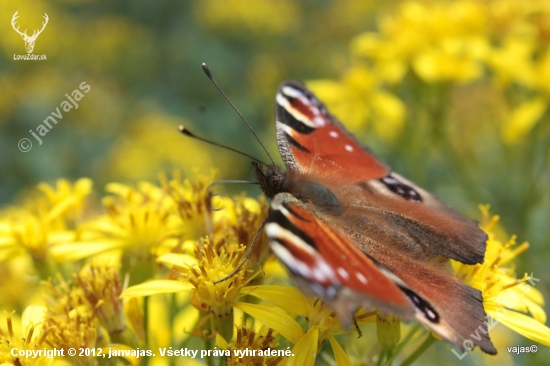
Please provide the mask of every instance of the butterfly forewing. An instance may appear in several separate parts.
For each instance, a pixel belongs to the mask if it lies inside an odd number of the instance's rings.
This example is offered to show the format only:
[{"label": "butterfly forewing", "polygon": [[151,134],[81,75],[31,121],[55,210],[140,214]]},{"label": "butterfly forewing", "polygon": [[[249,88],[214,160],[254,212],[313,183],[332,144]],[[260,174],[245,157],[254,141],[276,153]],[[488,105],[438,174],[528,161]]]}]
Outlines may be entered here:
[{"label": "butterfly forewing", "polygon": [[364,207],[375,216],[385,215],[377,224],[385,223],[389,229],[406,235],[408,243],[392,242],[386,243],[397,247],[413,245],[413,253],[421,253],[423,260],[438,256],[455,259],[467,264],[482,263],[487,236],[478,227],[476,222],[464,217],[433,195],[390,170],[388,166],[377,158],[366,148],[361,146],[334,116],[330,115],[322,103],[309,91],[297,82],[285,82],[280,86],[276,100],[276,125],[279,150],[287,168],[311,177],[312,180],[323,180],[329,189],[347,186],[354,191],[354,196],[344,201],[348,203]]},{"label": "butterfly forewing", "polygon": [[303,173],[315,175],[322,177],[326,172],[345,171],[348,180],[357,181],[384,177],[389,173],[385,165],[362,147],[355,138],[348,133],[334,117],[329,114],[323,104],[312,94],[300,84],[293,82],[285,82],[279,89],[276,99],[276,115],[277,139],[280,153],[287,167]]}]

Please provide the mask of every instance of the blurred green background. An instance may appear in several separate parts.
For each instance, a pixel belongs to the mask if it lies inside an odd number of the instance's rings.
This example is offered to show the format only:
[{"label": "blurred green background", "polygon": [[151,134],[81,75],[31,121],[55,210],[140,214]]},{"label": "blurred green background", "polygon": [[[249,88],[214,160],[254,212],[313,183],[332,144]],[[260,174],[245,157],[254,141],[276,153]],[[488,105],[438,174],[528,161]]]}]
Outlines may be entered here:
[{"label": "blurred green background", "polygon": [[[536,286],[549,300],[550,294],[550,115],[547,109],[550,89],[550,7],[543,1],[455,1],[451,2],[254,0],[154,1],[0,1],[0,157],[0,205],[16,202],[27,189],[61,178],[91,177],[98,197],[107,182],[133,183],[142,180],[155,180],[159,173],[180,169],[190,176],[195,168],[218,168],[218,179],[251,179],[251,167],[247,159],[183,137],[176,130],[181,123],[196,133],[266,159],[252,135],[203,74],[200,64],[206,62],[225,91],[252,125],[273,156],[278,156],[275,140],[273,114],[274,97],[278,84],[287,78],[305,81],[352,132],[400,173],[433,192],[465,214],[479,218],[478,204],[490,203],[492,213],[500,215],[503,241],[513,233],[532,247],[517,259],[518,278],[526,272],[541,280]],[[42,139],[40,146],[28,130],[35,130],[84,81],[92,88]],[[44,61],[14,60],[14,55],[26,55],[23,39],[12,29],[11,20],[17,10],[19,30],[39,29],[45,12],[50,21],[37,39],[33,54],[48,56]],[[550,357],[549,350],[541,346],[538,355],[509,355],[503,349],[495,364],[545,364]],[[423,357],[422,362],[445,357],[447,364],[467,364],[481,359],[459,361],[440,344]],[[529,345],[533,342],[510,333],[503,345]],[[29,152],[19,151],[17,142],[26,137],[34,144]]]}]

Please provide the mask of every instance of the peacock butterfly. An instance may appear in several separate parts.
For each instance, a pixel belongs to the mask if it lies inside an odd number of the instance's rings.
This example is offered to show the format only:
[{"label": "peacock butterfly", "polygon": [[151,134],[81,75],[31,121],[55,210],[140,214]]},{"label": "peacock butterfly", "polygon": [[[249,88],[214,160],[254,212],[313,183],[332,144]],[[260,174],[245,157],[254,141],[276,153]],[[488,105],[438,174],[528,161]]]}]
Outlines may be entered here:
[{"label": "peacock butterfly", "polygon": [[[263,191],[271,201],[265,229],[272,250],[293,275],[301,290],[311,295],[320,297],[326,305],[334,309],[344,324],[349,324],[355,311],[362,307],[377,307],[380,311],[396,314],[407,320],[415,318],[438,335],[462,349],[464,340],[478,327],[487,330],[481,292],[462,283],[445,272],[441,261],[433,260],[440,257],[451,258],[467,264],[475,264],[483,261],[487,236],[474,221],[464,217],[431,194],[397,174],[358,142],[309,90],[297,82],[289,81],[281,84],[276,97],[276,132],[278,148],[287,170],[283,170],[273,165],[267,167],[253,161],[254,169]],[[486,331],[474,343],[487,353],[497,353]]]},{"label": "peacock butterfly", "polygon": [[[481,292],[462,283],[448,272],[442,259],[451,258],[466,264],[483,263],[487,236],[474,221],[464,217],[433,195],[394,172],[368,149],[360,144],[306,87],[294,81],[282,82],[277,92],[275,108],[277,145],[286,170],[273,164],[268,165],[253,159],[252,164],[260,186],[271,203],[264,228],[272,251],[292,274],[299,288],[307,294],[321,298],[326,305],[334,310],[344,325],[350,325],[357,309],[375,307],[383,313],[393,313],[406,320],[416,319],[439,336],[463,350],[463,343],[467,338],[488,354],[497,354],[489,336]],[[476,328],[483,331],[476,337],[469,336]],[[187,130],[180,128],[183,133],[195,137]],[[203,65],[205,72],[213,80],[209,70]]]}]

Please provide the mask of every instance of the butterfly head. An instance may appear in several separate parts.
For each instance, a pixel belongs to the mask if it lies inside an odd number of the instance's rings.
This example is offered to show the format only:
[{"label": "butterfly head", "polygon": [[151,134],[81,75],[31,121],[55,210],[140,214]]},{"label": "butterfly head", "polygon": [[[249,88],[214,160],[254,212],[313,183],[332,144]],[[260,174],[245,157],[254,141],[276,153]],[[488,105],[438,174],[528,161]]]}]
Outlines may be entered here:
[{"label": "butterfly head", "polygon": [[255,161],[251,161],[260,186],[262,190],[268,199],[272,199],[276,194],[287,191],[288,185],[287,179],[287,175],[286,171],[282,168],[274,164],[270,165],[263,165]]}]

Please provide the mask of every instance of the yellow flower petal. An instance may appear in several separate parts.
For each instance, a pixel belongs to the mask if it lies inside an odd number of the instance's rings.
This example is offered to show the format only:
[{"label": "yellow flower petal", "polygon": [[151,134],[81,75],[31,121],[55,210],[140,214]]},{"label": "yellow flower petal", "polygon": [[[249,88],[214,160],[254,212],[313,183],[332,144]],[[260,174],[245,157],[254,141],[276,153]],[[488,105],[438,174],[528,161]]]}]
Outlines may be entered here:
[{"label": "yellow flower petal", "polygon": [[21,318],[23,333],[27,334],[30,327],[34,326],[34,330],[33,334],[35,335],[33,338],[41,334],[42,326],[46,312],[47,312],[47,308],[43,306],[32,305],[25,308],[22,314],[22,320]]},{"label": "yellow flower petal", "polygon": [[543,324],[528,316],[514,311],[503,309],[498,309],[498,310],[489,312],[489,315],[514,331],[530,339],[550,347],[550,329]]},{"label": "yellow flower petal", "polygon": [[287,313],[278,307],[237,302],[233,306],[250,315],[267,326],[273,329],[282,335],[291,342],[296,344],[305,334],[299,324]]},{"label": "yellow flower petal", "polygon": [[191,305],[187,305],[176,316],[172,321],[174,329],[183,330],[180,332],[175,332],[174,337],[174,344],[182,344],[185,340],[191,336],[191,333],[196,326],[199,320],[200,314],[198,310]]},{"label": "yellow flower petal", "polygon": [[264,286],[254,286],[244,287],[241,291],[241,293],[251,295],[276,306],[282,309],[288,313],[303,316],[308,316],[308,309],[307,304],[301,292],[297,289],[293,287],[287,286],[266,285]]},{"label": "yellow flower petal", "polygon": [[305,336],[301,338],[295,346],[293,350],[294,357],[290,356],[288,365],[292,366],[313,366],[317,355],[318,343],[319,331],[318,327],[312,327]]},{"label": "yellow flower petal", "polygon": [[[34,364],[34,366],[49,366],[53,364],[54,360],[54,358],[50,357],[40,357]],[[12,365],[6,363],[2,365],[8,365],[12,366]]]},{"label": "yellow flower petal", "polygon": [[546,323],[547,318],[546,314],[544,310],[540,305],[533,301],[527,298],[523,300],[526,305],[528,310],[531,314],[533,318],[541,323]]},{"label": "yellow flower petal", "polygon": [[216,335],[216,346],[219,348],[224,349],[224,350],[229,348],[229,344],[219,333],[217,334]]},{"label": "yellow flower petal", "polygon": [[126,231],[122,229],[118,226],[113,224],[105,219],[100,219],[90,223],[85,224],[84,227],[85,229],[97,231],[116,237],[126,237]]},{"label": "yellow flower petal", "polygon": [[543,97],[539,97],[525,102],[516,108],[512,113],[502,133],[504,142],[509,143],[514,143],[524,138],[532,129],[540,119],[546,110],[547,110],[548,102],[547,98]]},{"label": "yellow flower petal", "polygon": [[157,294],[172,293],[176,293],[176,292],[193,290],[195,289],[193,285],[187,282],[182,282],[171,280],[154,280],[130,287],[123,291],[120,297],[122,298],[139,297],[148,296]]},{"label": "yellow flower petal", "polygon": [[192,256],[187,254],[167,253],[157,258],[157,262],[164,264],[170,267],[174,266],[186,268],[188,266],[193,266],[199,264],[196,258]]},{"label": "yellow flower petal", "polygon": [[52,247],[49,253],[56,262],[68,262],[82,259],[108,251],[121,248],[125,244],[119,240],[102,239],[97,241],[76,242],[59,244]]},{"label": "yellow flower petal", "polygon": [[337,366],[351,366],[353,365],[351,361],[345,352],[337,341],[333,336],[329,336],[328,338],[333,350]]}]

